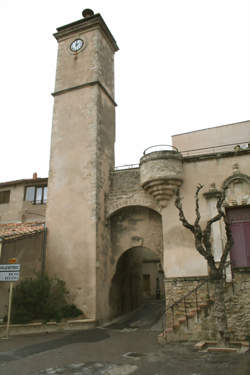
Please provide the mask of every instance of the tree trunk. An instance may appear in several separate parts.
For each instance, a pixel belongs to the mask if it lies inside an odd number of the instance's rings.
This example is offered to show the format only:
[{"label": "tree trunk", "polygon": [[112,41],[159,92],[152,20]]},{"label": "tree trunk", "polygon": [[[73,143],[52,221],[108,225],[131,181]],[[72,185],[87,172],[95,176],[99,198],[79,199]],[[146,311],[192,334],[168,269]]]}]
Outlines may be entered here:
[{"label": "tree trunk", "polygon": [[[233,244],[233,240],[229,222],[223,209],[223,204],[226,194],[227,186],[224,186],[221,192],[217,192],[217,208],[218,214],[208,220],[204,230],[202,229],[199,222],[201,218],[199,206],[199,193],[203,186],[199,184],[196,189],[195,198],[195,210],[196,218],[194,224],[190,224],[187,220],[184,214],[180,194],[180,189],[178,188],[176,192],[176,196],[175,205],[179,212],[179,218],[183,225],[185,227],[191,231],[194,237],[196,250],[206,259],[209,267],[210,280],[214,283],[215,289],[214,299],[215,297],[214,306],[215,316],[217,328],[218,344],[220,346],[229,346],[229,334],[227,324],[227,320],[224,297],[224,286],[223,273],[228,256],[228,255]],[[214,257],[211,236],[212,224],[222,219],[223,217],[226,234],[226,242],[220,259],[219,266],[217,266]]]},{"label": "tree trunk", "polygon": [[214,280],[215,287],[214,302],[214,308],[216,321],[218,336],[218,345],[221,346],[225,346],[225,347],[229,346],[229,335],[227,323],[227,318],[225,305],[224,296],[224,280],[222,279],[216,279],[218,280]]}]

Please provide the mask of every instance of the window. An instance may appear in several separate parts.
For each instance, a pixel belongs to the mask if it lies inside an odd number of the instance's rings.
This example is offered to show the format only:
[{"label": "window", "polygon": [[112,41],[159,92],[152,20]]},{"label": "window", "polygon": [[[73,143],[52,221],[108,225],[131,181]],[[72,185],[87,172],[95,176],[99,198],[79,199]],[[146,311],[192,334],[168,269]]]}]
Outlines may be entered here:
[{"label": "window", "polygon": [[231,250],[231,259],[233,267],[250,267],[250,207],[245,207],[243,208],[236,208],[228,209],[227,213],[231,226],[234,244]]},{"label": "window", "polygon": [[47,186],[45,185],[43,186],[30,186],[26,187],[25,192],[25,201],[29,201],[33,203],[34,204],[43,204],[47,203]]},{"label": "window", "polygon": [[1,191],[0,194],[0,204],[4,204],[9,203],[10,197],[10,191],[8,190],[6,191]]}]

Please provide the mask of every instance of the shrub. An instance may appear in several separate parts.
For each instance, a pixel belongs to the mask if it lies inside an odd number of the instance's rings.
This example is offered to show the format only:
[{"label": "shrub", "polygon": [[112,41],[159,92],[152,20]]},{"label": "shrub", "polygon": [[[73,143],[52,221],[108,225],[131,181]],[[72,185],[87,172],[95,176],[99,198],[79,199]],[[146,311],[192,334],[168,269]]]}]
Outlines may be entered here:
[{"label": "shrub", "polygon": [[45,322],[51,320],[59,321],[63,318],[75,317],[83,313],[75,305],[71,305],[67,303],[68,292],[64,281],[57,278],[49,278],[48,275],[37,274],[35,278],[30,278],[22,280],[14,289],[13,292],[12,311],[11,318],[12,323],[27,323],[33,320],[40,320]]}]

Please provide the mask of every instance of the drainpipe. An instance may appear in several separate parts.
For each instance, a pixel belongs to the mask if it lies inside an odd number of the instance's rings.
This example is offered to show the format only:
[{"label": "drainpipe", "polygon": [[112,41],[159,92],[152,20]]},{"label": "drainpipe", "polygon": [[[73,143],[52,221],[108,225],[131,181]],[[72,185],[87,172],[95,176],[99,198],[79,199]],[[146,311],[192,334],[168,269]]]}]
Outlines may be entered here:
[{"label": "drainpipe", "polygon": [[42,261],[41,270],[41,274],[44,275],[45,271],[46,254],[46,247],[47,231],[46,225],[45,223],[43,224],[44,228],[43,236],[42,251]]}]

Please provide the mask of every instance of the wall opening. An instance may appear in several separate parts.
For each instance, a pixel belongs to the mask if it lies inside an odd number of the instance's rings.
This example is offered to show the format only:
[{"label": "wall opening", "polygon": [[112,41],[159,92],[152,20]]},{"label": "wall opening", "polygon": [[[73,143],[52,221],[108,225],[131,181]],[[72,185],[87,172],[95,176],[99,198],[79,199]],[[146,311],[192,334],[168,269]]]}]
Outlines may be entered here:
[{"label": "wall opening", "polygon": [[159,299],[163,297],[164,290],[163,285],[163,275],[161,269],[160,257],[152,251],[144,247],[139,246],[130,249],[121,255],[117,263],[116,270],[111,283],[109,298],[111,313],[111,317],[122,315],[134,310],[144,303],[148,300]]},{"label": "wall opening", "polygon": [[230,253],[232,265],[232,267],[250,267],[250,207],[243,207],[231,208],[227,209],[227,214],[229,219],[232,232],[233,238],[234,243]]}]

